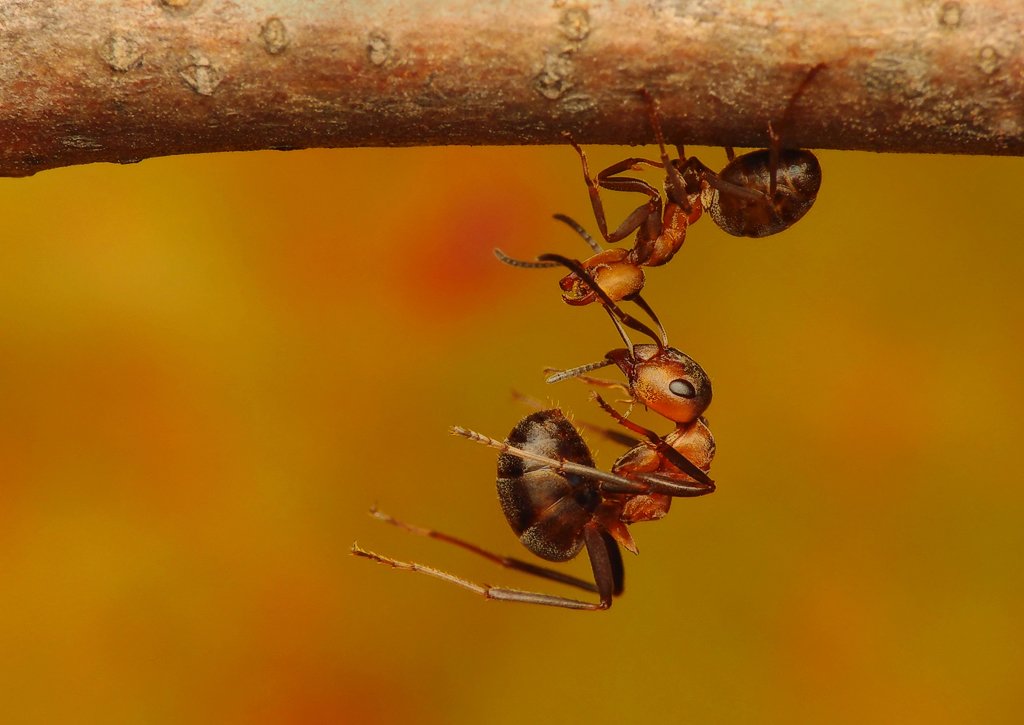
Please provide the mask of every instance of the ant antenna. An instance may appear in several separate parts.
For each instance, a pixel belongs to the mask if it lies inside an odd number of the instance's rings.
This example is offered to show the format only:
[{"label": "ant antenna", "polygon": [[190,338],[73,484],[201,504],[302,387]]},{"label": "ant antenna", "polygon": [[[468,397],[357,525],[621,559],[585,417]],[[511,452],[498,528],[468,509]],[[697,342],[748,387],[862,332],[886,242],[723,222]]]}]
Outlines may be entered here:
[{"label": "ant antenna", "polygon": [[615,364],[615,362],[606,358],[602,360],[578,366],[574,368],[554,373],[544,381],[549,384],[557,383],[598,369],[610,366]]},{"label": "ant antenna", "polygon": [[583,227],[573,219],[561,213],[553,214],[553,218],[566,224],[579,234],[595,253],[599,253],[604,250]]},{"label": "ant antenna", "polygon": [[616,304],[598,284],[580,262],[557,254],[548,253],[539,256],[537,261],[553,261],[569,269],[588,285],[602,301],[605,308],[626,326],[649,336],[654,340],[659,349],[664,349],[664,345],[660,337],[650,328],[638,320],[622,310]]},{"label": "ant antenna", "polygon": [[514,267],[534,269],[545,268],[550,268],[558,266],[557,263],[549,262],[534,261],[522,260],[511,257],[498,248],[494,248],[493,252],[496,258],[503,263]]},{"label": "ant antenna", "polygon": [[[494,248],[493,253],[498,260],[507,265],[520,268],[535,269],[559,267],[558,262],[548,261],[522,260],[511,257],[498,248]],[[561,214],[556,214],[552,217],[570,226],[596,254],[605,251],[580,224],[568,216]]]}]

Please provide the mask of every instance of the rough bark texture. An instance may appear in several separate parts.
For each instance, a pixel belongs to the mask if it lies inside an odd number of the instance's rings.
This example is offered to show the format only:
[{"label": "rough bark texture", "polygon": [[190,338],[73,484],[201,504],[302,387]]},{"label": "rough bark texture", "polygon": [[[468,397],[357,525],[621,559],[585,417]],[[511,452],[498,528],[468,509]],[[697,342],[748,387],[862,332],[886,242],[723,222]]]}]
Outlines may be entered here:
[{"label": "rough bark texture", "polygon": [[130,162],[156,155],[242,149],[397,145],[562,143],[565,130],[584,143],[634,144],[653,140],[638,89],[643,86],[659,99],[670,139],[710,145],[764,146],[768,121],[780,121],[789,98],[811,66],[827,64],[799,99],[784,132],[787,145],[811,148],[1024,155],[1024,3],[1019,0],[553,0],[251,0],[0,0],[0,175],[27,175],[46,168],[97,161]]}]

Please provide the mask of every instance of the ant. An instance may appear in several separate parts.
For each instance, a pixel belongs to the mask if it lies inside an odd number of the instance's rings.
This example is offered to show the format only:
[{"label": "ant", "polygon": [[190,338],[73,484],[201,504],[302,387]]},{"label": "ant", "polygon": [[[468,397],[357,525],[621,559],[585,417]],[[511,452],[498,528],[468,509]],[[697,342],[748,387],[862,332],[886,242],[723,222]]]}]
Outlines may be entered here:
[{"label": "ant", "polygon": [[[544,567],[489,552],[469,542],[447,534],[406,524],[374,509],[370,513],[377,519],[417,534],[453,544],[509,568],[598,593],[598,602],[479,584],[429,566],[400,561],[353,546],[351,553],[392,567],[433,576],[491,599],[587,610],[606,610],[624,587],[624,568],[619,546],[638,553],[627,524],[662,518],[673,498],[707,495],[716,489],[708,474],[715,447],[702,415],[711,400],[710,382],[701,367],[678,351],[665,347],[654,332],[621,310],[603,293],[598,293],[624,339],[628,340],[620,323],[651,335],[659,354],[675,353],[686,359],[673,361],[679,369],[641,372],[647,360],[632,359],[629,354],[616,356],[638,381],[637,386],[652,402],[678,398],[674,407],[661,403],[660,408],[674,411],[677,428],[664,438],[625,419],[595,393],[594,400],[619,423],[644,437],[615,462],[610,473],[596,468],[587,443],[559,409],[544,410],[527,415],[512,429],[505,443],[461,427],[453,427],[450,432],[499,450],[497,485],[500,503],[508,523],[525,547],[540,558],[554,562],[568,561],[587,548],[594,579],[593,583]],[[600,289],[577,261],[554,258],[576,272],[595,289]]]},{"label": "ant", "polygon": [[[627,158],[590,177],[586,155],[577,143],[571,142],[580,157],[596,220],[605,240],[610,243],[626,238],[632,231],[637,230],[636,249],[642,265],[651,266],[667,263],[683,244],[687,227],[698,220],[705,208],[720,228],[733,236],[764,237],[788,229],[806,214],[815,201],[821,182],[821,166],[811,151],[782,148],[782,136],[768,123],[769,148],[736,156],[732,147],[725,147],[728,164],[717,174],[695,157],[686,158],[683,145],[676,145],[678,159],[670,160],[659,118],[657,103],[645,88],[640,90],[647,103],[649,118],[660,149],[660,162],[642,158]],[[631,191],[646,194],[649,200],[634,210],[614,232],[609,233],[599,192],[601,188],[614,191]],[[655,188],[641,179],[615,175],[627,170],[635,170],[643,165],[666,169],[665,202]],[[810,69],[788,102],[780,125],[783,129],[790,124],[794,105],[825,64],[821,62]]]},{"label": "ant", "polygon": [[352,545],[351,553],[392,567],[427,574],[478,593],[488,599],[519,602],[586,610],[602,610],[611,607],[612,597],[623,592],[624,569],[619,545],[638,553],[626,524],[661,517],[647,513],[649,507],[632,505],[634,501],[657,497],[694,497],[712,493],[716,486],[703,474],[703,481],[659,471],[634,470],[624,463],[630,454],[623,455],[611,473],[595,468],[587,443],[558,408],[529,414],[514,427],[505,443],[456,425],[450,432],[499,450],[497,485],[500,503],[509,524],[525,547],[540,558],[554,562],[568,561],[587,548],[594,577],[594,584],[557,571],[492,553],[466,541],[441,532],[409,525],[373,509],[371,516],[414,533],[454,544],[510,568],[598,593],[597,603],[553,595],[479,584],[425,565],[400,561]]},{"label": "ant", "polygon": [[[552,254],[542,256],[569,269],[594,288],[626,347],[608,351],[602,360],[551,374],[546,381],[552,383],[575,377],[588,383],[609,387],[624,387],[633,403],[638,403],[675,423],[675,429],[662,437],[628,420],[595,395],[596,402],[622,426],[645,437],[646,441],[634,441],[634,447],[618,460],[613,467],[614,472],[642,470],[665,472],[682,472],[696,480],[710,482],[705,476],[715,452],[714,440],[703,414],[712,401],[712,389],[709,377],[700,365],[685,353],[667,345],[663,338],[641,322],[622,311],[591,277],[580,262]],[[668,512],[670,498],[653,496],[632,503],[631,509],[645,509],[645,520],[660,518]],[[585,373],[612,365],[617,366],[627,378],[627,385],[586,377]],[[631,344],[623,325],[642,332],[652,338],[654,344]]]},{"label": "ant", "polygon": [[[782,149],[782,138],[769,123],[770,148],[736,156],[732,147],[726,147],[728,164],[717,174],[696,157],[686,158],[683,145],[675,145],[680,158],[669,158],[656,102],[646,89],[642,89],[660,152],[660,161],[631,156],[591,176],[585,151],[570,137],[569,141],[578,154],[598,227],[606,243],[615,243],[637,232],[633,247],[604,249],[574,219],[559,213],[553,217],[574,229],[595,253],[580,264],[613,301],[633,301],[653,319],[665,341],[665,330],[650,306],[640,294],[646,282],[643,267],[662,266],[671,260],[685,241],[687,229],[701,217],[705,208],[718,226],[733,236],[763,237],[788,229],[807,213],[814,202],[821,183],[821,167],[810,151]],[[615,231],[609,232],[600,191],[605,190],[638,192],[648,195],[648,201],[634,210]],[[597,302],[597,292],[574,272],[559,280],[563,301],[576,307]],[[665,196],[644,180],[617,174],[644,166],[666,169]],[[495,248],[494,255],[505,264],[522,268],[551,268],[560,264],[540,257],[536,261],[518,260]],[[781,126],[788,125],[796,101],[825,64],[818,64],[809,71],[787,105]]]}]

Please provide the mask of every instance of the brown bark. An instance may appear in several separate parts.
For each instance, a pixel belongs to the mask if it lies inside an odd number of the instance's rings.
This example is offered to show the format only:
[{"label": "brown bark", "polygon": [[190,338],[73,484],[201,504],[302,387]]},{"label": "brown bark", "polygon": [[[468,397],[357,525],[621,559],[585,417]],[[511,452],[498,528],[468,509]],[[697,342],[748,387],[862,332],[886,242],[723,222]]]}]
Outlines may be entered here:
[{"label": "brown bark", "polygon": [[129,162],[156,155],[244,149],[357,146],[562,143],[565,130],[584,143],[634,144],[653,140],[638,89],[644,85],[660,102],[669,138],[710,145],[764,146],[768,120],[779,122],[789,98],[811,66],[827,64],[797,103],[784,131],[787,146],[885,151],[1024,155],[1024,4],[1019,0],[592,0],[365,0],[250,0],[0,0],[0,175],[27,175],[46,168],[97,161]]}]

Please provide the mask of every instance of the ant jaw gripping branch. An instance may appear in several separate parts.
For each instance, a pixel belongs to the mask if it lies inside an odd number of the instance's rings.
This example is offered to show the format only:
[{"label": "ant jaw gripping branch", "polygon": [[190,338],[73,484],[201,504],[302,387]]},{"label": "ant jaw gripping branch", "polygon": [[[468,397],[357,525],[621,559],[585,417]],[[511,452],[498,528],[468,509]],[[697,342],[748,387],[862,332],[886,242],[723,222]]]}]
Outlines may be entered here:
[{"label": "ant jaw gripping branch", "polygon": [[[563,301],[572,306],[584,306],[602,300],[602,292],[605,297],[615,301],[627,300],[636,304],[647,313],[659,328],[664,339],[665,333],[657,317],[640,294],[647,280],[641,265],[649,263],[640,261],[638,249],[603,249],[578,222],[563,214],[556,214],[552,217],[564,223],[574,230],[595,253],[583,262],[574,263],[587,272],[583,276],[570,267],[570,273],[559,280]],[[535,260],[522,260],[513,258],[496,248],[492,252],[503,264],[524,269],[539,269],[566,266],[559,255],[541,255]]]},{"label": "ant jaw gripping branch", "polygon": [[549,253],[538,256],[538,260],[552,262],[559,264],[567,268],[581,280],[595,294],[618,327],[620,323],[632,329],[649,336],[660,347],[664,347],[667,343],[667,336],[662,325],[651,308],[644,303],[643,308],[655,321],[661,332],[660,336],[649,327],[621,309],[612,298],[598,283],[584,266],[577,260],[571,259],[557,254]]}]

